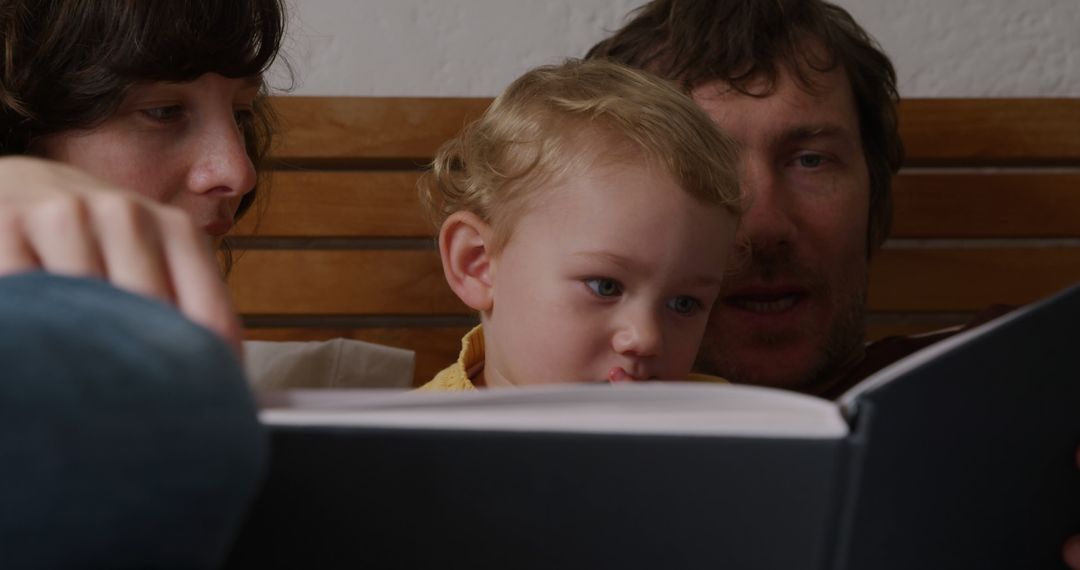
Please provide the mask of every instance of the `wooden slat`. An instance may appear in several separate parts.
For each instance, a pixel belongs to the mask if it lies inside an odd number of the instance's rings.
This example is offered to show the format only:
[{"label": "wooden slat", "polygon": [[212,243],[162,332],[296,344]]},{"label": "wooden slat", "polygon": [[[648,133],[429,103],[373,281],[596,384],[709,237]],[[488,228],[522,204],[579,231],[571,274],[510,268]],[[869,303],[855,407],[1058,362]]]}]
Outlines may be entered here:
[{"label": "wooden slat", "polygon": [[[900,130],[906,145],[909,165],[933,164],[964,165],[1008,164],[1013,165],[1080,164],[1080,99],[905,99],[900,106]],[[378,160],[403,158],[423,160],[431,156],[438,145],[456,134],[469,119],[478,116],[490,103],[490,98],[380,98],[358,97],[286,97],[275,97],[273,103],[281,116],[284,132],[274,156],[285,162]]]},{"label": "wooden slat", "polygon": [[911,238],[1005,238],[1028,237],[1043,238],[1080,236],[1080,174],[998,173],[958,174],[906,173],[894,178],[895,213],[892,237]]},{"label": "wooden slat", "polygon": [[438,146],[458,133],[469,119],[479,116],[490,103],[490,99],[466,98],[385,98],[363,97],[276,97],[272,103],[280,116],[283,133],[272,156],[279,162],[297,164],[346,162],[395,159],[411,159],[423,162],[433,155]]},{"label": "wooden slat", "polygon": [[[893,238],[1040,238],[1080,236],[1080,173],[930,173],[902,173],[894,179],[895,211]],[[417,197],[416,182],[421,173],[414,171],[350,171],[280,171],[272,175],[270,206],[263,212],[256,232],[254,215],[246,217],[234,232],[234,236],[336,237],[431,237],[435,230],[424,217]]]},{"label": "wooden slat", "polygon": [[873,261],[870,279],[868,306],[871,311],[905,312],[936,311],[976,311],[993,304],[1021,305],[1044,297],[1080,280],[1080,248],[1004,248],[972,249],[966,248],[886,249],[880,252]]},{"label": "wooden slat", "polygon": [[240,313],[246,315],[388,315],[469,314],[469,309],[457,299],[445,282],[438,256],[435,251],[423,250],[416,251],[252,250],[243,253],[234,266],[228,282]]},{"label": "wooden slat", "polygon": [[906,147],[908,165],[929,164],[1005,164],[1009,165],[1080,164],[1080,99],[905,99],[900,106],[900,131]]},{"label": "wooden slat", "polygon": [[416,188],[419,171],[350,171],[281,171],[273,173],[270,180],[270,198],[267,207],[257,215],[248,215],[238,224],[233,236],[333,237],[424,237],[433,235],[433,227],[423,215]]},{"label": "wooden slat", "polygon": [[326,340],[334,338],[347,338],[413,350],[416,354],[416,370],[414,378],[414,386],[418,386],[429,380],[440,370],[456,360],[460,351],[460,339],[468,331],[467,327],[416,327],[412,328],[383,328],[361,329],[326,328],[252,328],[247,330],[247,338],[254,340],[293,341],[303,341]]},{"label": "wooden slat", "polygon": [[[435,251],[382,251],[268,250],[246,252],[236,265],[229,281],[241,314],[318,315],[381,315],[470,314],[469,310],[454,296],[445,283]],[[976,311],[994,303],[1021,304],[1038,299],[1080,280],[1080,248],[1007,248],[975,249],[963,248],[885,249],[876,256],[871,273],[869,309],[873,311],[905,312],[934,311],[960,312]]]}]

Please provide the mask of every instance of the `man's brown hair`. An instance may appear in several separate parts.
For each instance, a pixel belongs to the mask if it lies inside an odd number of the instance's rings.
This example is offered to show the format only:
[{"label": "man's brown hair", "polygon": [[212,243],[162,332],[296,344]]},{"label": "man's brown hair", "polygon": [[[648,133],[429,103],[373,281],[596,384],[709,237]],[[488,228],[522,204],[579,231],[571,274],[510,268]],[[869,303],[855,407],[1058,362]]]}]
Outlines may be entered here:
[{"label": "man's brown hair", "polygon": [[808,70],[822,72],[840,68],[845,72],[853,92],[870,184],[868,252],[880,245],[888,236],[892,213],[891,179],[903,160],[903,146],[898,132],[896,75],[892,64],[877,44],[844,9],[822,0],[655,0],[633,12],[632,20],[610,37],[592,48],[586,57],[611,59],[677,81],[688,91],[712,81],[722,80],[741,93],[760,98],[771,94],[780,71],[787,68],[806,90],[814,89]]}]

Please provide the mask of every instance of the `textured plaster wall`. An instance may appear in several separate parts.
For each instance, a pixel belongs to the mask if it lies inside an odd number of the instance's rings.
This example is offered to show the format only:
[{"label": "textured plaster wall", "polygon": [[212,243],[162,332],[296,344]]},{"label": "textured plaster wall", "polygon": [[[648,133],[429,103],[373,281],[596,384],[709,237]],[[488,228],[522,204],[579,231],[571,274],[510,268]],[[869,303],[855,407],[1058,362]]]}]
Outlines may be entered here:
[{"label": "textured plaster wall", "polygon": [[[292,10],[287,51],[295,71],[294,95],[487,96],[497,94],[509,81],[530,67],[578,55],[617,26],[628,12],[643,0],[289,0]],[[912,97],[1014,96],[1080,96],[1080,0],[838,0],[880,41],[897,66],[902,95]],[[284,84],[279,73],[274,83]]]}]

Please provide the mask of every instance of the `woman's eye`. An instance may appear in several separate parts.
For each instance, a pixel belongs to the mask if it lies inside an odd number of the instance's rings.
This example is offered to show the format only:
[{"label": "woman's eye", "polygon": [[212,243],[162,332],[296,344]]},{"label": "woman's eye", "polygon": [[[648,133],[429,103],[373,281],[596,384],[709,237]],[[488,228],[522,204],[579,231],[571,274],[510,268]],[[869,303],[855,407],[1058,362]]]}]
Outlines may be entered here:
[{"label": "woman's eye", "polygon": [[667,306],[680,315],[689,315],[694,313],[701,308],[701,303],[696,299],[686,296],[676,296],[668,301]]},{"label": "woman's eye", "polygon": [[169,122],[177,120],[183,115],[183,108],[178,105],[169,105],[171,106],[152,107],[139,110],[143,115],[155,121],[162,122]]},{"label": "woman's eye", "polygon": [[621,284],[616,280],[608,278],[591,278],[584,281],[587,287],[595,294],[601,297],[613,297],[621,294],[622,290]]},{"label": "woman's eye", "polygon": [[806,168],[819,168],[825,161],[825,157],[818,154],[805,154],[797,157],[796,160],[799,166]]}]

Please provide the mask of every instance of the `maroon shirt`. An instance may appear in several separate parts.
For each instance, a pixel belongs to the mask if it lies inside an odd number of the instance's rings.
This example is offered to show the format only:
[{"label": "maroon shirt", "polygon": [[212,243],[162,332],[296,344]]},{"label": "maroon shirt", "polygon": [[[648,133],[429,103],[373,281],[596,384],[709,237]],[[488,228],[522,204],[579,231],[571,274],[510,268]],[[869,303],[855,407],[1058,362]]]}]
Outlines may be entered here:
[{"label": "maroon shirt", "polygon": [[835,399],[866,378],[887,366],[909,355],[958,333],[990,321],[1011,311],[1016,307],[1004,305],[992,305],[975,315],[973,319],[961,327],[956,327],[914,336],[891,336],[870,343],[866,346],[864,358],[818,395],[826,398]]}]

